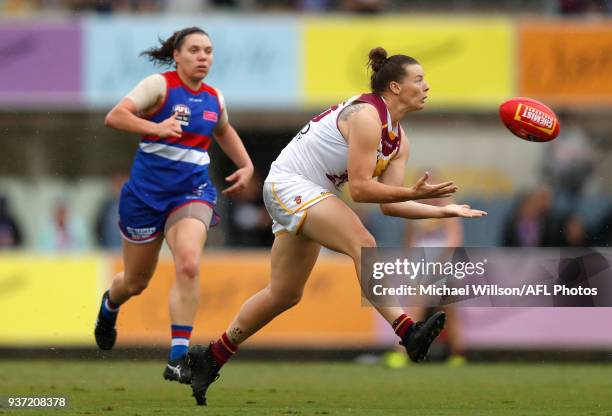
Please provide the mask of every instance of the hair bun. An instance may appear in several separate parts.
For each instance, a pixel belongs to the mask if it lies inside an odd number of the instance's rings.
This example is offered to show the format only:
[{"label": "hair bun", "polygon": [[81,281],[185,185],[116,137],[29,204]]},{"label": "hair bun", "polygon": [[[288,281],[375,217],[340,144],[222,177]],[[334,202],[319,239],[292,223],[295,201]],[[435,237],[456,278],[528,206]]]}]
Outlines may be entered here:
[{"label": "hair bun", "polygon": [[378,72],[382,67],[387,59],[388,54],[384,48],[379,46],[370,50],[369,55],[369,65],[372,69],[373,72]]}]

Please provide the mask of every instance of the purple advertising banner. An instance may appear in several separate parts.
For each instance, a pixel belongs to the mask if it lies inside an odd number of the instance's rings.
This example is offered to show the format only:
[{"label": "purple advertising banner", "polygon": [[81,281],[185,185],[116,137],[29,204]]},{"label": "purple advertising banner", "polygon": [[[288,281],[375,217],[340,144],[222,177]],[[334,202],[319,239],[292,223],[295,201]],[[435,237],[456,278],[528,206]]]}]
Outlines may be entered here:
[{"label": "purple advertising banner", "polygon": [[26,105],[30,107],[40,105],[76,105],[80,103],[81,77],[81,36],[78,22],[42,22],[30,23],[1,21],[0,29],[0,106],[8,108]]}]

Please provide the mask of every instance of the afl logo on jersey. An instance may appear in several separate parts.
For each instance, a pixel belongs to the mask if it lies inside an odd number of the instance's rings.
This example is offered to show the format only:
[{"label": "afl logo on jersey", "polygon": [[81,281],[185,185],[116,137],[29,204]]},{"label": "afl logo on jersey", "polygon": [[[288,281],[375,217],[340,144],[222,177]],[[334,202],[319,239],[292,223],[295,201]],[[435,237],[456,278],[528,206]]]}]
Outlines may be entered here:
[{"label": "afl logo on jersey", "polygon": [[190,108],[186,105],[182,104],[177,104],[173,106],[172,110],[172,114],[177,114],[176,120],[182,125],[185,126],[189,125],[189,123],[191,112]]}]

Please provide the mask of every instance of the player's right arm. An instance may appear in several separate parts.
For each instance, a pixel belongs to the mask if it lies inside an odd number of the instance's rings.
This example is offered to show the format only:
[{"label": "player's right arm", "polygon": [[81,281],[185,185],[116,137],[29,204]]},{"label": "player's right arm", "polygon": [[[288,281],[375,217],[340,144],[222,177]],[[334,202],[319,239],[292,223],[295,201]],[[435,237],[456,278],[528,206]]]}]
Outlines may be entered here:
[{"label": "player's right arm", "polygon": [[153,122],[140,117],[139,115],[153,113],[163,105],[166,90],[164,77],[157,74],[148,77],[144,79],[124,98],[108,113],[105,119],[105,125],[119,130],[142,135],[154,135],[162,138],[173,137],[180,138],[182,129],[179,122],[175,119],[177,115],[173,115],[160,123]]},{"label": "player's right arm", "polygon": [[395,186],[383,183],[372,177],[377,161],[376,157],[382,126],[377,111],[372,105],[364,103],[356,103],[344,109],[338,119],[338,127],[348,143],[348,165],[349,187],[352,199],[356,202],[381,203],[390,203],[429,198],[434,198],[453,193],[456,188],[451,181],[439,184],[426,184],[424,178],[412,187]]}]

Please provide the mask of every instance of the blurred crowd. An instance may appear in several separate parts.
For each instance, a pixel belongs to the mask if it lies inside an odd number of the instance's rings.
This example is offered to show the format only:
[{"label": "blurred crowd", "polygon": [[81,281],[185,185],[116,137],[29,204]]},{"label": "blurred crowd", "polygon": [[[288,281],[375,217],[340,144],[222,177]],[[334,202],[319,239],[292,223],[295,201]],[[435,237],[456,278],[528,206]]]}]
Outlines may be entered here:
[{"label": "blurred crowd", "polygon": [[121,13],[161,13],[166,12],[187,13],[209,11],[229,11],[262,12],[276,11],[283,12],[308,12],[312,13],[333,12],[372,14],[377,13],[422,11],[429,12],[496,12],[541,12],[565,15],[612,13],[612,0],[539,0],[535,1],[519,0],[501,0],[493,2],[484,0],[185,0],[173,2],[168,0],[0,0],[0,14],[23,14],[41,12],[70,12]]},{"label": "blurred crowd", "polygon": [[[429,220],[408,221],[384,216],[374,205],[355,204],[355,208],[380,246],[459,246],[463,245],[532,246],[609,246],[612,241],[612,196],[601,174],[601,167],[609,164],[610,147],[605,137],[599,142],[585,132],[581,124],[569,114],[561,114],[564,134],[548,144],[540,164],[540,172],[535,180],[538,186],[532,189],[516,190],[504,196],[490,197],[483,195],[459,195],[461,202],[474,197],[481,199],[472,203],[479,209],[484,197],[495,202],[492,206],[483,208],[490,212],[488,217],[478,221],[451,221]],[[42,190],[50,187],[23,189],[27,182],[12,187],[22,189],[22,194],[7,191],[11,188],[0,183],[0,249],[22,248],[46,251],[96,249],[113,250],[121,247],[121,237],[118,230],[118,200],[121,189],[128,177],[126,173],[119,172],[99,180],[101,187],[94,191],[92,185],[81,182],[78,188],[65,183],[35,204],[43,208],[25,215],[15,216],[15,207],[23,211],[32,208],[29,195],[40,195]],[[231,200],[222,198],[218,207],[223,223],[212,232],[209,244],[236,248],[247,247],[270,247],[273,241],[270,219],[263,204],[261,191],[267,168],[277,151],[255,146],[253,155],[257,167],[253,179],[244,191]],[[435,205],[452,201],[432,200],[424,202]],[[9,195],[20,196],[18,203],[11,203]],[[219,166],[231,167],[230,163],[220,161]],[[434,172],[431,181],[442,181]],[[463,228],[469,225],[482,225],[482,228]],[[229,172],[219,172],[220,177],[228,176]]]},{"label": "blurred crowd", "polygon": [[609,246],[611,240],[612,208],[599,215],[595,206],[585,206],[586,195],[599,192],[596,183],[598,179],[594,174],[599,153],[588,136],[580,126],[569,114],[562,114],[564,134],[556,140],[550,143],[550,149],[542,163],[542,186],[519,193],[515,200],[512,210],[504,226],[502,245],[507,246]]},{"label": "blurred crowd", "polygon": [[[576,191],[573,183],[561,182],[557,185],[544,184],[534,189],[521,192],[507,202],[512,205],[499,230],[488,230],[501,236],[495,245],[502,246],[540,247],[589,246],[603,247],[612,244],[612,200],[608,201],[605,209],[592,213],[582,199],[582,190]],[[28,245],[24,238],[23,227],[15,215],[8,196],[0,194],[0,250],[25,248],[48,252],[65,250],[74,251],[95,249],[116,250],[122,246],[118,226],[118,196],[125,177],[115,177],[110,180],[108,195],[98,205],[94,220],[90,225],[81,217],[78,207],[70,204],[68,199],[57,199],[49,208],[48,218],[42,220],[32,241]],[[263,204],[261,193],[262,179],[259,173],[248,187],[234,199],[226,201],[220,206],[222,222],[217,233],[223,236],[210,243],[233,248],[268,248],[272,245],[271,221]],[[367,227],[375,236],[379,246],[462,246],[464,232],[461,220],[428,220],[408,221],[385,217],[376,209],[359,213]],[[425,201],[432,204],[447,203],[452,201]],[[569,198],[565,194],[568,190],[572,193]]]}]

